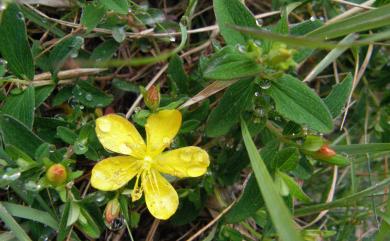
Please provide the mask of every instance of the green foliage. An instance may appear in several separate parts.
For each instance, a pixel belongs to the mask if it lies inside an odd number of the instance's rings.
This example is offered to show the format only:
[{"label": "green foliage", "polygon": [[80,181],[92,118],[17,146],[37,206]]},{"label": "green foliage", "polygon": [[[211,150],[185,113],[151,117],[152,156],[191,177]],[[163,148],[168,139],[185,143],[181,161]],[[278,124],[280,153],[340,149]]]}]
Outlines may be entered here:
[{"label": "green foliage", "polygon": [[[212,6],[208,0],[172,1],[137,1],[117,0],[69,1],[47,1],[39,6],[7,1],[0,2],[0,196],[0,218],[3,224],[0,240],[101,240],[109,238],[121,240],[182,239],[211,241],[274,240],[387,240],[390,224],[390,203],[386,197],[389,183],[387,157],[390,151],[389,39],[389,6],[387,0],[377,1],[369,7],[351,9],[341,2],[284,0],[270,1],[214,0]],[[165,133],[161,136],[166,152],[193,145],[207,151],[210,161],[207,171],[193,166],[202,162],[195,153],[188,162],[187,151],[179,154],[172,172],[181,165],[188,165],[188,177],[176,177],[163,173],[178,194],[178,210],[166,221],[158,221],[148,212],[151,196],[132,201],[137,185],[144,191],[148,165],[135,165],[125,168],[126,173],[141,173],[115,191],[99,191],[90,176],[97,176],[94,167],[104,159],[120,155],[101,143],[105,129],[95,121],[105,115],[115,113],[127,118],[146,141],[150,141],[148,118],[160,110],[178,109],[182,115],[180,128],[172,142],[166,142]],[[124,163],[105,169],[114,177],[107,183],[121,178],[121,172],[111,171]],[[161,208],[173,206],[169,201],[151,197]],[[156,196],[167,191],[156,187],[153,177],[150,184]],[[151,155],[150,165],[159,170],[161,166],[155,162],[157,157]],[[129,134],[128,145],[135,146],[134,136]],[[127,144],[118,147],[120,152],[128,153]],[[111,141],[116,142],[124,129],[120,131]],[[117,130],[121,126],[115,125],[107,129]]]}]

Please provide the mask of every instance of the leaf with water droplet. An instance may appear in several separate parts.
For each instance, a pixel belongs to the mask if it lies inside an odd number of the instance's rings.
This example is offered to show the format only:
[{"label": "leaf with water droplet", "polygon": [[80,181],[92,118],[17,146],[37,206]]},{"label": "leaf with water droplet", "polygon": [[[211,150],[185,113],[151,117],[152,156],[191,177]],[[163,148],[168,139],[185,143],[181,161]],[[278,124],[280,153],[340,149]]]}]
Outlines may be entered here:
[{"label": "leaf with water droplet", "polygon": [[97,88],[88,82],[86,81],[81,81],[74,87],[72,92],[75,98],[76,99],[83,105],[90,108],[103,107],[108,106],[113,100],[113,96],[107,94],[98,88]]}]

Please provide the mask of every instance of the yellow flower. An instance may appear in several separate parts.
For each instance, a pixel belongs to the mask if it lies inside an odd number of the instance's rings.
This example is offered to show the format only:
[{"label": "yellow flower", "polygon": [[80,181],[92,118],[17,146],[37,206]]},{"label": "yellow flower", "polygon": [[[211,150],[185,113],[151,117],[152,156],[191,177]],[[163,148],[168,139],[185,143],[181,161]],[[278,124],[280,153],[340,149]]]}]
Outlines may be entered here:
[{"label": "yellow flower", "polygon": [[178,197],[177,193],[170,183],[159,172],[178,177],[197,177],[203,175],[207,170],[209,163],[209,157],[206,151],[196,146],[190,146],[162,153],[168,147],[180,129],[182,119],[181,114],[178,110],[163,110],[149,116],[145,125],[146,135],[146,144],[141,136],[133,125],[124,118],[115,114],[111,114],[101,117],[96,120],[96,130],[97,136],[103,146],[107,149],[126,156],[111,157],[101,161],[95,165],[92,171],[91,183],[94,188],[105,191],[111,191],[116,190],[124,186],[134,177],[136,177],[135,185],[132,194],[132,200],[135,201],[141,198],[143,191],[145,195],[146,204],[151,214],[158,219],[167,219],[173,215],[177,209],[178,205]]}]

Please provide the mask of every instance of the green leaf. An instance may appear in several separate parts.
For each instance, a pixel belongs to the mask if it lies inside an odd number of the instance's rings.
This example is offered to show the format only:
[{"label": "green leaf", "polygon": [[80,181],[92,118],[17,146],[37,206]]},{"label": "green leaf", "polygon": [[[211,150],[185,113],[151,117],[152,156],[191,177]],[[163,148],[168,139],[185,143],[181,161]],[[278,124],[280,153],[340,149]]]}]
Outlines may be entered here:
[{"label": "green leaf", "polygon": [[81,208],[78,222],[75,224],[77,225],[79,229],[92,238],[94,238],[96,239],[100,237],[100,234],[101,232],[98,225],[93,218],[88,212],[86,209],[82,208]]},{"label": "green leaf", "polygon": [[223,37],[228,45],[235,45],[237,44],[246,45],[248,38],[245,34],[241,33],[229,28],[229,25],[235,25],[249,27],[257,27],[257,22],[253,15],[245,5],[239,0],[213,0],[214,11],[219,28]]},{"label": "green leaf", "polygon": [[206,128],[206,132],[209,137],[214,137],[221,136],[225,134],[230,130],[232,126],[238,122],[240,117],[240,113],[249,107],[252,102],[252,99],[255,92],[253,79],[245,79],[237,82],[228,88],[221,100],[219,104],[211,113],[207,122]]},{"label": "green leaf", "polygon": [[280,170],[285,171],[289,171],[294,169],[298,163],[300,157],[297,148],[293,147],[289,147],[279,151],[276,157],[277,163],[277,168]]},{"label": "green leaf", "polygon": [[313,130],[325,133],[332,132],[333,126],[331,115],[327,107],[324,103],[313,90],[299,80],[289,75],[285,75],[282,77],[273,81],[271,87],[264,91],[272,97],[275,102],[277,112],[286,118],[299,124],[306,125]]},{"label": "green leaf", "polygon": [[223,220],[227,223],[238,223],[244,220],[249,217],[253,216],[257,210],[261,208],[264,204],[260,191],[255,178],[254,174],[251,174],[245,186],[243,191],[238,200],[225,216]]},{"label": "green leaf", "polygon": [[67,201],[64,206],[61,217],[59,225],[58,233],[57,237],[57,241],[61,241],[65,240],[67,236],[70,229],[70,228],[67,227],[67,223],[69,215],[71,202],[69,201]]},{"label": "green leaf", "polygon": [[23,79],[32,80],[34,76],[34,64],[32,54],[28,41],[26,32],[26,28],[24,20],[24,16],[15,2],[11,4],[8,4],[6,9],[1,13],[0,26],[0,51],[3,58],[7,60],[9,69],[18,77]]},{"label": "green leaf", "polygon": [[278,171],[277,174],[278,175],[279,175],[287,186],[289,190],[291,195],[295,197],[299,200],[307,203],[312,201],[310,197],[305,193],[303,191],[301,187],[297,184],[293,178],[283,172]]},{"label": "green leaf", "polygon": [[390,152],[390,143],[372,143],[370,144],[359,144],[343,145],[339,145],[331,146],[332,149],[339,153],[344,153],[350,155],[368,154],[385,153]]},{"label": "green leaf", "polygon": [[93,30],[96,27],[103,17],[105,13],[105,9],[99,4],[96,1],[88,3],[83,7],[80,23],[86,27],[88,32]]},{"label": "green leaf", "polygon": [[140,93],[140,91],[139,86],[132,82],[127,81],[125,80],[117,79],[113,79],[112,84],[116,89],[119,89],[124,91],[136,93]]},{"label": "green leaf", "polygon": [[84,39],[80,36],[73,36],[68,38],[67,38],[62,41],[56,45],[52,51],[50,53],[50,70],[55,76],[68,58],[74,55],[77,55],[79,50],[83,44],[84,43]]},{"label": "green leaf", "polygon": [[351,74],[349,73],[344,79],[342,82],[334,86],[333,86],[332,90],[328,96],[324,99],[324,103],[328,106],[328,108],[331,113],[333,118],[337,117],[341,114],[342,110],[345,105],[347,101],[352,88],[352,84],[353,78]]},{"label": "green leaf", "polygon": [[258,63],[251,57],[247,55],[249,54],[238,52],[240,51],[234,47],[228,46],[212,56],[207,65],[203,73],[203,76],[208,79],[223,80],[229,80],[247,77],[253,76],[259,73],[262,69]]},{"label": "green leaf", "polygon": [[2,202],[0,202],[0,218],[7,226],[13,233],[19,241],[32,241],[23,229],[16,221],[11,215],[7,209],[4,206]]},{"label": "green leaf", "polygon": [[171,57],[168,68],[168,70],[167,70],[169,78],[175,83],[181,93],[188,93],[189,89],[189,79],[184,69],[182,59],[176,54]]},{"label": "green leaf", "polygon": [[325,25],[307,34],[307,36],[314,37],[318,39],[330,39],[338,37],[347,35],[351,33],[364,31],[377,28],[388,25],[390,21],[390,4],[384,6],[358,14],[352,16],[338,21],[331,24]]},{"label": "green leaf", "polygon": [[50,95],[53,91],[55,87],[55,85],[46,85],[48,86],[44,86],[36,87],[35,90],[35,106],[36,108],[40,106]]},{"label": "green leaf", "polygon": [[97,62],[106,61],[112,58],[114,54],[117,50],[119,46],[119,43],[112,39],[110,39],[100,44],[95,48],[90,57],[90,60],[97,61]]},{"label": "green leaf", "polygon": [[57,131],[56,136],[63,140],[66,143],[72,145],[76,141],[78,137],[77,134],[70,129],[62,126],[58,126],[60,127],[57,127]]},{"label": "green leaf", "polygon": [[35,92],[34,87],[30,86],[19,95],[12,95],[8,96],[2,109],[2,112],[11,116],[12,116],[20,121],[30,129],[32,129],[34,119],[35,101]]},{"label": "green leaf", "polygon": [[39,137],[32,132],[22,123],[13,117],[9,115],[4,114],[0,114],[0,128],[3,139],[5,144],[13,145],[20,149],[31,157],[34,156],[36,149],[44,142]]},{"label": "green leaf", "polygon": [[80,214],[80,206],[75,202],[71,202],[70,205],[69,214],[67,220],[66,226],[68,227],[75,223],[78,219]]},{"label": "green leaf", "polygon": [[8,202],[3,202],[4,207],[6,208],[11,215],[17,217],[30,220],[44,224],[54,229],[55,231],[58,227],[58,224],[56,220],[48,213],[40,210],[25,206],[12,203]]},{"label": "green leaf", "polygon": [[283,201],[282,197],[278,193],[273,180],[267,169],[267,168],[256,147],[252,139],[244,120],[241,120],[241,124],[242,134],[247,151],[250,159],[251,165],[257,181],[260,190],[266,206],[277,232],[281,240],[286,241],[302,241],[301,235],[300,235],[298,230],[297,230],[290,212]]},{"label": "green leaf", "polygon": [[86,81],[79,81],[73,90],[73,94],[75,97],[79,102],[87,107],[93,108],[100,107],[104,107],[110,105],[113,100],[113,96],[107,94]]},{"label": "green leaf", "polygon": [[129,5],[127,0],[100,0],[100,3],[105,7],[108,9],[120,14],[128,14]]}]

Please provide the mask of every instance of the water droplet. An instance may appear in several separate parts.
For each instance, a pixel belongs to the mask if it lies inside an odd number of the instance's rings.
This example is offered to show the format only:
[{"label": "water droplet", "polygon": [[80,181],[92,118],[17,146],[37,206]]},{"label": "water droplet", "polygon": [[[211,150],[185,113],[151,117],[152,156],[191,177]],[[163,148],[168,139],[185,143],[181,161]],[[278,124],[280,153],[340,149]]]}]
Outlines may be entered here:
[{"label": "water droplet", "polygon": [[164,137],[162,141],[164,142],[162,143],[166,146],[169,146],[171,143],[171,139],[167,137]]},{"label": "water droplet", "polygon": [[0,3],[0,12],[6,9],[6,7],[7,7],[5,3]]},{"label": "water droplet", "polygon": [[176,37],[172,35],[169,35],[169,41],[171,42],[175,42],[176,41]]},{"label": "water droplet", "polygon": [[85,142],[87,141],[84,140],[77,140],[74,145],[73,148],[74,152],[79,155],[85,154],[88,150],[88,148]]},{"label": "water droplet", "polygon": [[6,173],[2,175],[2,179],[6,180],[7,181],[14,181],[18,179],[21,175],[21,172],[17,172],[19,171],[11,173]]},{"label": "water droplet", "polygon": [[99,191],[95,193],[94,192],[94,197],[95,201],[99,204],[101,204],[105,201],[106,197],[104,193]]},{"label": "water droplet", "polygon": [[236,47],[237,48],[239,52],[244,53],[246,52],[246,50],[245,46],[241,45],[242,44],[237,44]]},{"label": "water droplet", "polygon": [[124,143],[119,146],[119,152],[122,154],[129,155],[133,152],[132,151],[128,145]]},{"label": "water droplet", "polygon": [[128,8],[128,13],[132,13],[134,11],[130,8]]},{"label": "water droplet", "polygon": [[193,167],[187,170],[187,172],[188,176],[193,177],[195,177],[203,175],[206,171],[207,170],[203,167]]},{"label": "water droplet", "polygon": [[260,18],[256,20],[256,22],[257,26],[262,27],[263,23],[263,20]]},{"label": "water droplet", "polygon": [[0,59],[0,65],[5,66],[9,63],[6,61],[7,60],[2,59]]},{"label": "water droplet", "polygon": [[99,129],[103,132],[109,132],[111,129],[111,122],[105,119],[101,119],[97,121],[97,125]]},{"label": "water droplet", "polygon": [[[135,113],[137,113],[141,111],[142,110],[141,107],[136,107],[134,110]],[[146,126],[145,125],[145,127],[146,127]]]},{"label": "water droplet", "polygon": [[254,96],[257,97],[261,96],[260,95],[260,93],[259,92],[255,92]]},{"label": "water droplet", "polygon": [[256,117],[260,117],[260,118],[265,116],[265,110],[262,108],[255,108],[254,110],[254,114]]},{"label": "water droplet", "polygon": [[269,89],[271,86],[271,81],[267,80],[262,80],[260,83],[260,87],[264,90]]},{"label": "water droplet", "polygon": [[181,159],[185,162],[191,162],[192,156],[191,152],[185,150],[181,152],[179,156],[180,156],[180,160]]},{"label": "water droplet", "polygon": [[18,12],[16,16],[18,19],[24,21],[25,20],[24,16],[22,12]]},{"label": "water droplet", "polygon": [[29,180],[31,181],[29,181],[24,185],[26,190],[36,192],[40,190],[41,190],[42,186],[41,185],[36,183],[36,182]]},{"label": "water droplet", "polygon": [[89,93],[87,95],[86,93],[85,99],[88,101],[92,101],[93,100],[93,96]]},{"label": "water droplet", "polygon": [[79,54],[79,51],[72,51],[72,53],[70,55],[71,58],[77,58]]},{"label": "water droplet", "polygon": [[316,17],[315,16],[311,16],[310,19],[310,21],[314,22],[316,19]]},{"label": "water droplet", "polygon": [[120,216],[116,218],[110,223],[105,222],[105,224],[107,227],[108,228],[112,231],[117,231],[123,229],[125,225],[123,216]]},{"label": "water droplet", "polygon": [[82,106],[81,104],[79,107],[80,110],[83,110],[84,108],[83,104]]},{"label": "water droplet", "polygon": [[255,40],[254,42],[259,48],[262,44],[263,43],[259,40]]}]

